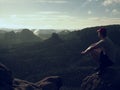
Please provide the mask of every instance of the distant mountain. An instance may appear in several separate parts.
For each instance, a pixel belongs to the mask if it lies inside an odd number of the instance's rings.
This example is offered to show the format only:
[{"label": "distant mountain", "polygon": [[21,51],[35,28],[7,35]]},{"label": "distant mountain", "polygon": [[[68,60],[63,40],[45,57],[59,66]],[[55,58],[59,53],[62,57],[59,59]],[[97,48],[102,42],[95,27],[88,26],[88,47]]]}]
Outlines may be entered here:
[{"label": "distant mountain", "polygon": [[24,42],[30,42],[40,40],[40,38],[36,36],[33,32],[27,29],[24,29],[20,32],[16,33],[18,37],[17,38]]},{"label": "distant mountain", "polygon": [[3,31],[5,30],[1,31],[0,32],[0,43],[4,45],[17,44],[21,43],[32,42],[40,41],[42,40],[31,31],[27,29],[25,29],[21,30],[16,32],[17,31]]},{"label": "distant mountain", "polygon": [[33,31],[35,35],[36,35],[42,39],[45,40],[51,37],[52,33],[58,33],[62,31],[60,30],[48,29],[38,29],[40,30],[35,30]]},{"label": "distant mountain", "polygon": [[11,31],[11,29],[5,28],[0,28],[0,30],[5,31]]},{"label": "distant mountain", "polygon": [[3,34],[7,32],[3,30],[0,30],[0,34]]},{"label": "distant mountain", "polygon": [[60,32],[58,30],[50,29],[37,29],[39,30],[34,30],[34,33],[39,35],[40,34],[50,34]]}]

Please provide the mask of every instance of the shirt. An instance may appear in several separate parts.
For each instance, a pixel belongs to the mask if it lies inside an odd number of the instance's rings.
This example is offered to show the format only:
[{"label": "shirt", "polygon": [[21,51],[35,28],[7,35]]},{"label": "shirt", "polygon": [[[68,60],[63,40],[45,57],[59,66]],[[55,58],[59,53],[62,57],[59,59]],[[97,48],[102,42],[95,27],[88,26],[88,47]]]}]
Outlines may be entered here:
[{"label": "shirt", "polygon": [[103,39],[102,39],[96,43],[95,47],[97,48],[101,48],[105,54],[109,57],[109,59],[115,62],[115,47],[113,42],[112,41],[112,40],[107,37]]}]

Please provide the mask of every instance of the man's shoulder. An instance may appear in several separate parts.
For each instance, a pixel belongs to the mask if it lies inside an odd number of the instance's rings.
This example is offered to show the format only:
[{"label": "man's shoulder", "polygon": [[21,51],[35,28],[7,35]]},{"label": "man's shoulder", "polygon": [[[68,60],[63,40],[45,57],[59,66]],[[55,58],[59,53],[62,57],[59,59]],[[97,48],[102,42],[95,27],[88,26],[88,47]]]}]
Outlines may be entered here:
[{"label": "man's shoulder", "polygon": [[96,43],[102,43],[106,41],[103,39],[100,40]]},{"label": "man's shoulder", "polygon": [[111,42],[113,41],[109,38],[107,37],[103,39],[98,42],[105,43]]},{"label": "man's shoulder", "polygon": [[113,41],[109,38],[108,37],[105,39],[105,43],[106,42],[113,44]]}]

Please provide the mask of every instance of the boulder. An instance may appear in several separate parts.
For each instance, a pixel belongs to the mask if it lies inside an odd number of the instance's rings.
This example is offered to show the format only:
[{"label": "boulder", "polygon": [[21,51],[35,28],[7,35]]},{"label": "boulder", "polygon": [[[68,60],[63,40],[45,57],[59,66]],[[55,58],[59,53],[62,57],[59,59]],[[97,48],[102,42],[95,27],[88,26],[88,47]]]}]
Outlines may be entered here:
[{"label": "boulder", "polygon": [[60,77],[58,76],[51,76],[47,77],[36,83],[32,83],[27,81],[18,79],[14,79],[13,85],[15,90],[59,90],[62,85],[62,81]]},{"label": "boulder", "polygon": [[29,82],[24,80],[16,79],[16,78],[14,79],[11,72],[5,65],[1,64],[0,65],[0,90],[59,90],[62,85],[62,79],[58,76],[51,76],[47,77],[36,83]]},{"label": "boulder", "polygon": [[118,71],[114,69],[110,68],[108,69],[104,72],[104,73],[100,75],[97,73],[93,73],[93,74],[88,76],[83,79],[81,86],[81,90],[120,90],[120,79],[119,75],[120,75]]},{"label": "boulder", "polygon": [[13,86],[12,88],[13,84],[13,77],[11,71],[4,65],[0,63],[0,90],[13,90]]},{"label": "boulder", "polygon": [[14,90],[42,90],[41,87],[36,86],[35,84],[27,81],[18,79],[14,79],[13,86],[14,86]]},{"label": "boulder", "polygon": [[62,81],[61,77],[57,76],[50,76],[48,77],[47,77],[36,83],[36,85],[42,88],[42,90],[59,90],[62,85]]}]

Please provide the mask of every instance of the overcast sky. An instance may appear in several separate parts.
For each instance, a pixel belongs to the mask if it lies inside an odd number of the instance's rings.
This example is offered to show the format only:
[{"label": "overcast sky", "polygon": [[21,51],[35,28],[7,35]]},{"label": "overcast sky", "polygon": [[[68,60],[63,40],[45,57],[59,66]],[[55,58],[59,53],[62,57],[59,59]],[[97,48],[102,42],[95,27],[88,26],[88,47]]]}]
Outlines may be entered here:
[{"label": "overcast sky", "polygon": [[79,29],[87,27],[103,25],[116,24],[120,24],[120,0],[0,0],[0,28],[30,28],[53,29]]}]

